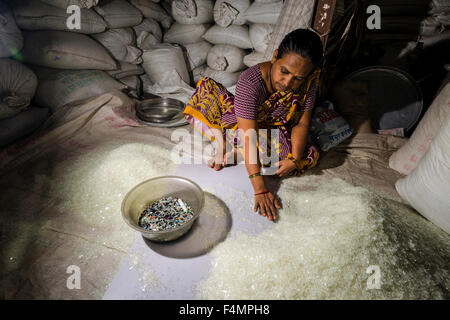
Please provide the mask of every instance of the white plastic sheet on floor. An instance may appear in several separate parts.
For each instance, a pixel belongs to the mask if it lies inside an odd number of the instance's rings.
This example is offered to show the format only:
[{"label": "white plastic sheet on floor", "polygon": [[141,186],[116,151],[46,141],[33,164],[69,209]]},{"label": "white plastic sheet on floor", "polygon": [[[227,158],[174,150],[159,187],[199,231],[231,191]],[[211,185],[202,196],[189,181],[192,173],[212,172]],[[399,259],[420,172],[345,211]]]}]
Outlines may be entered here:
[{"label": "white plastic sheet on floor", "polygon": [[[178,143],[171,139],[173,128],[160,128],[145,126],[137,122],[134,113],[134,101],[119,92],[112,92],[60,109],[53,117],[54,123],[39,134],[0,151],[0,186],[3,191],[0,195],[0,223],[2,231],[0,258],[0,275],[1,299],[55,299],[148,298],[157,296],[161,299],[198,298],[198,294],[189,290],[217,271],[210,263],[221,256],[209,256],[215,249],[228,250],[230,244],[225,237],[237,230],[252,235],[261,234],[277,226],[240,205],[244,202],[253,202],[245,170],[240,166],[226,168],[220,172],[208,171],[206,166],[197,165],[191,170],[173,166],[170,161],[162,161]],[[389,280],[396,279],[395,275],[406,270],[409,278],[400,287],[394,287],[397,298],[441,298],[448,295],[449,272],[448,267],[450,238],[447,234],[406,206],[396,192],[394,185],[401,175],[388,168],[388,157],[404,143],[404,139],[373,134],[359,134],[320,156],[319,165],[308,173],[322,182],[338,176],[353,185],[362,186],[383,197],[380,201],[388,210],[383,223],[379,225],[387,245],[383,257],[397,257],[391,261],[399,261],[398,270],[387,274]],[[207,188],[207,206],[220,207],[212,217],[207,210],[187,236],[169,245],[145,244],[139,234],[122,221],[119,207],[121,190],[130,189],[125,180],[132,176],[135,183],[153,176],[174,173],[190,177],[201,183],[211,180],[217,181],[213,188]],[[79,266],[81,271],[81,289],[71,290],[67,286],[68,275],[67,268],[71,266]],[[180,271],[198,268],[181,286]],[[190,126],[183,126],[184,136],[195,132]],[[202,149],[197,147],[184,155],[190,156],[198,154]],[[231,180],[239,174],[243,182],[239,186]],[[98,189],[92,189],[89,181],[101,182]],[[124,274],[130,276],[128,283],[121,289]],[[90,207],[96,200],[101,201],[99,210]],[[90,160],[95,164],[88,170],[82,170]],[[79,211],[69,209],[78,205],[85,209]],[[221,279],[213,278],[206,287],[210,286]],[[114,199],[108,199],[108,191],[114,192]],[[202,138],[203,148],[211,145]],[[110,200],[116,208],[105,207]],[[366,279],[368,275],[362,270],[360,276]],[[108,187],[108,182],[114,181],[113,187]],[[383,292],[374,298],[384,296]]]}]

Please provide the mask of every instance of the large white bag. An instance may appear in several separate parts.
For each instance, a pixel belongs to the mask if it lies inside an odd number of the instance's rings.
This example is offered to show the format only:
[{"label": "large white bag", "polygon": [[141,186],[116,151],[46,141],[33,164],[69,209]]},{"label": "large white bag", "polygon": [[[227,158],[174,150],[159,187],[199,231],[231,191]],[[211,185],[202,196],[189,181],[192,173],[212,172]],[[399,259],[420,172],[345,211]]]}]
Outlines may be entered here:
[{"label": "large white bag", "polygon": [[42,2],[61,8],[66,9],[71,5],[76,5],[81,8],[90,8],[97,5],[99,1],[100,0],[39,0]]},{"label": "large white bag", "polygon": [[115,79],[121,79],[126,77],[135,76],[141,75],[145,73],[145,72],[141,65],[132,64],[124,62],[119,62],[119,67],[117,70],[107,71],[108,74]]},{"label": "large white bag", "polygon": [[133,27],[136,35],[137,40],[137,45],[140,49],[145,50],[150,49],[150,47],[158,43],[161,43],[162,39],[162,31],[157,21],[151,18],[145,18],[142,23],[137,26]]},{"label": "large white bag", "polygon": [[258,52],[254,52],[247,55],[243,58],[243,62],[247,67],[251,67],[259,63],[265,62],[266,61],[264,53]]},{"label": "large white bag", "polygon": [[28,68],[24,65],[16,61],[4,58],[0,60],[0,119],[11,117],[19,113],[29,106],[31,100],[35,93],[38,81],[36,75]]},{"label": "large white bag", "polygon": [[133,64],[142,64],[142,51],[135,47],[136,43],[135,36],[134,32],[132,28],[121,28],[117,29],[111,29],[105,32],[91,36],[95,39],[101,43],[111,54],[116,60],[123,62],[127,62]]},{"label": "large white bag", "polygon": [[214,21],[213,14],[214,0],[173,0],[172,5],[172,14],[174,19],[178,22],[182,24],[200,24],[211,23]]},{"label": "large white bag", "polygon": [[389,167],[406,175],[416,168],[420,160],[428,149],[432,141],[443,124],[448,115],[450,115],[450,82],[448,82],[437,95],[412,134],[407,143],[403,145],[400,149],[393,153],[389,159]]},{"label": "large white bag", "polygon": [[274,30],[274,25],[270,24],[251,24],[249,30],[249,34],[250,40],[254,49],[258,52],[265,53],[265,52],[270,41]]},{"label": "large white bag", "polygon": [[283,1],[280,1],[268,3],[261,3],[255,2],[248,8],[244,14],[245,19],[249,22],[254,23],[261,23],[276,24],[282,10],[283,6]]},{"label": "large white bag", "polygon": [[86,35],[82,34],[60,31],[36,31],[32,32],[24,32],[24,46],[22,53],[25,62],[28,63],[58,69],[73,69],[77,70],[84,69],[113,70],[117,70],[117,64],[104,47],[93,39]]},{"label": "large white bag", "polygon": [[241,74],[241,72],[234,72],[218,71],[207,67],[204,72],[204,76],[206,76],[220,83],[226,87],[226,88],[234,86],[237,82]]},{"label": "large white bag", "polygon": [[57,30],[75,32],[89,34],[99,33],[105,31],[107,26],[104,20],[97,14],[93,10],[84,8],[80,9],[80,29],[68,29],[67,22],[69,15],[65,9],[57,7],[35,0],[15,0],[12,6],[14,13],[16,22],[19,27],[24,30]]},{"label": "large white bag", "polygon": [[49,115],[49,108],[40,108],[31,106],[14,116],[9,118],[0,120],[0,149],[14,142],[19,139],[24,137],[32,133],[37,129],[48,119]]},{"label": "large white bag", "polygon": [[69,103],[93,97],[107,92],[113,90],[123,90],[125,86],[109,76],[106,72],[98,70],[60,70],[37,67],[32,67],[38,77],[39,83],[36,93],[35,98],[36,103],[44,107],[48,107],[54,112],[59,108]]},{"label": "large white bag", "polygon": [[243,63],[243,59],[246,54],[245,50],[238,48],[234,46],[226,45],[216,45],[212,47],[207,56],[207,63],[209,67],[213,69],[218,71],[235,72],[243,70],[247,66]]},{"label": "large white bag", "polygon": [[202,41],[202,37],[208,29],[209,25],[205,24],[193,25],[184,25],[177,22],[176,21],[164,35],[164,42],[169,43],[184,44],[182,45],[196,43]]},{"label": "large white bag", "polygon": [[113,0],[109,2],[101,1],[99,6],[93,7],[97,13],[101,15],[108,25],[109,28],[117,28],[130,27],[135,26],[141,23],[143,18],[142,13],[135,7],[125,0]]},{"label": "large white bag", "polygon": [[[150,79],[152,83],[164,85],[161,79],[167,79],[166,75],[175,71],[185,83],[190,84],[190,79],[183,51],[179,45],[163,43],[156,45],[150,50],[144,51],[143,58],[143,67]],[[168,85],[172,85],[169,82]]]},{"label": "large white bag", "polygon": [[23,45],[23,41],[22,34],[20,30],[17,26],[14,18],[13,13],[8,6],[0,1],[0,58],[10,57],[18,53],[22,49]]},{"label": "large white bag", "polygon": [[226,27],[232,24],[241,25],[245,24],[246,20],[244,16],[244,12],[249,8],[250,4],[250,0],[217,0],[215,4],[213,13],[216,24],[222,27]]},{"label": "large white bag", "polygon": [[212,45],[208,42],[203,40],[201,41],[196,43],[190,44],[186,44],[185,46],[189,63],[189,70],[192,70],[196,68],[201,65],[205,64],[207,57],[208,53],[212,47]]},{"label": "large white bag", "polygon": [[214,44],[226,44],[235,46],[242,49],[248,49],[252,48],[251,42],[249,36],[249,31],[247,26],[243,25],[231,25],[227,27],[222,27],[218,25],[213,25],[202,37],[202,38]]},{"label": "large white bag", "polygon": [[409,202],[418,212],[445,231],[450,234],[450,133],[450,115],[443,119],[443,124],[440,128],[426,153],[417,166],[408,176],[397,181],[395,185],[397,190],[401,197]]},{"label": "large white bag", "polygon": [[145,18],[152,18],[161,23],[166,20],[171,18],[168,14],[161,6],[161,5],[152,1],[146,0],[130,0],[130,3],[134,6],[140,10]]}]

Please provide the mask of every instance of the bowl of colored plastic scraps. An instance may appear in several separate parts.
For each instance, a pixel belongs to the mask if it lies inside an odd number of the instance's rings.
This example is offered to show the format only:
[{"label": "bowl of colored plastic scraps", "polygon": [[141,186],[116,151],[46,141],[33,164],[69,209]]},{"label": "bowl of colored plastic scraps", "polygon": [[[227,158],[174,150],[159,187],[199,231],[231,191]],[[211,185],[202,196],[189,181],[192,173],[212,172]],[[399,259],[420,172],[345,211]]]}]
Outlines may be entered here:
[{"label": "bowl of colored plastic scraps", "polygon": [[204,192],[196,183],[186,178],[175,176],[164,176],[147,180],[137,185],[127,193],[123,200],[121,209],[123,218],[128,225],[142,234],[146,238],[153,241],[169,241],[177,239],[189,231],[193,224],[200,214],[204,205]]}]

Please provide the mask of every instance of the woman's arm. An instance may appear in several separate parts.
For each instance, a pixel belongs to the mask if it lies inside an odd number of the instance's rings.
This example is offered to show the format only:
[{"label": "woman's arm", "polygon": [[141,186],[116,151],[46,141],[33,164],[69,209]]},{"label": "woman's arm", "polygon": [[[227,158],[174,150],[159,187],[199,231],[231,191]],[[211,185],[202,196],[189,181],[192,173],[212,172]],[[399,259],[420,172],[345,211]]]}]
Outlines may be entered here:
[{"label": "woman's arm", "polygon": [[[313,110],[309,110],[304,112],[301,117],[298,123],[292,128],[291,135],[292,155],[298,162],[302,157],[303,153],[307,143],[308,133]],[[296,169],[296,164],[290,159],[285,159],[280,161],[276,164],[279,168],[276,173],[279,177],[284,177],[288,175]]]},{"label": "woman's arm", "polygon": [[[244,155],[245,163],[247,170],[248,174],[251,175],[260,172],[260,163],[258,157],[258,152],[256,144],[257,123],[256,120],[250,120],[237,117],[239,132],[239,138],[243,145],[244,149]],[[257,177],[250,179],[255,193],[258,193],[267,190],[262,176],[257,176]]]},{"label": "woman's arm", "polygon": [[[256,143],[257,135],[257,124],[256,120],[250,120],[237,117],[240,140],[244,147],[244,155],[245,163],[249,176],[260,172],[260,164],[258,155],[258,151]],[[267,216],[269,220],[277,220],[276,208],[282,208],[272,193],[268,191],[262,175],[250,178],[250,181],[253,187],[255,194],[255,204],[254,209],[255,213],[259,209],[263,216]]]}]

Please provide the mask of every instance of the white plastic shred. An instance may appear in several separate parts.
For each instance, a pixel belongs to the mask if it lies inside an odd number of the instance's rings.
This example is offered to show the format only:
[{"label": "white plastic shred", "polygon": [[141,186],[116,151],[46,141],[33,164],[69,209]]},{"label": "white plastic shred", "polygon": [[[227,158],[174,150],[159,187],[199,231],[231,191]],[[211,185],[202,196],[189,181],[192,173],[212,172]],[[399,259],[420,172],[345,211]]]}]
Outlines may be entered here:
[{"label": "white plastic shred", "polygon": [[52,176],[52,194],[62,200],[58,207],[60,211],[84,221],[96,236],[99,243],[106,241],[110,245],[123,245],[125,251],[134,240],[137,233],[124,223],[121,213],[121,203],[127,192],[131,190],[134,186],[148,179],[160,176],[174,174],[177,165],[170,160],[170,152],[159,147],[138,143],[131,143],[118,146],[111,146],[96,150],[80,156],[75,159],[69,158],[56,166]]},{"label": "white plastic shred", "polygon": [[[317,176],[305,176],[283,180],[279,191],[284,208],[279,212],[280,219],[273,227],[257,235],[231,232],[226,240],[211,250],[212,262],[210,276],[196,287],[199,299],[431,299],[449,298],[450,288],[450,273],[448,261],[450,261],[450,237],[405,205],[378,196],[361,187],[356,187],[339,179],[325,180]],[[373,273],[374,266],[380,270],[378,274]],[[379,289],[374,288],[373,283],[379,283]]]}]

